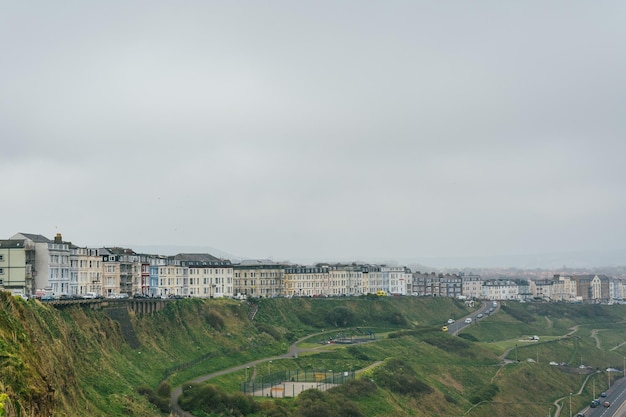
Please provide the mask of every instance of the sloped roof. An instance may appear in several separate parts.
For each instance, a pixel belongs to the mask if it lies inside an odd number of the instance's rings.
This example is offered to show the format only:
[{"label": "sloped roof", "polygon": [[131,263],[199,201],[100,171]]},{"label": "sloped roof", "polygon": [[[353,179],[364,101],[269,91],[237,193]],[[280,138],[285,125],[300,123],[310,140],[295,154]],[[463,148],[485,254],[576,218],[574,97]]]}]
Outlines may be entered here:
[{"label": "sloped roof", "polygon": [[20,248],[24,247],[25,243],[25,242],[22,238],[22,240],[15,239],[12,239],[8,240],[0,240],[0,248]]},{"label": "sloped roof", "polygon": [[21,233],[20,231],[19,235],[23,236],[24,238],[32,241],[38,243],[52,243],[53,241],[49,239],[42,235],[37,234]]},{"label": "sloped roof", "polygon": [[109,247],[105,248],[110,253],[108,254],[125,255],[136,255],[136,254],[133,250],[129,248],[115,247]]},{"label": "sloped roof", "polygon": [[245,259],[240,262],[240,265],[244,266],[265,265],[279,265],[279,264],[271,260],[265,259],[266,260],[261,260]]},{"label": "sloped roof", "polygon": [[178,253],[180,254],[174,255],[173,259],[182,261],[199,262],[210,262],[221,261],[221,259],[215,257],[209,254],[204,254]]}]

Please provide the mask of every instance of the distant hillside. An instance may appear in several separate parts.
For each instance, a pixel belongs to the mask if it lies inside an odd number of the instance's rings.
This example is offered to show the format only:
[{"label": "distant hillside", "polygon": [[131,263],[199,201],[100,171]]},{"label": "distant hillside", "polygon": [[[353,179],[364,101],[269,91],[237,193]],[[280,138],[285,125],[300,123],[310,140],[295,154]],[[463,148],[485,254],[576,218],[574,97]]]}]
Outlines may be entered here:
[{"label": "distant hillside", "polygon": [[235,259],[240,259],[240,257],[226,252],[219,249],[207,246],[171,245],[140,245],[129,244],[120,246],[131,248],[138,253],[172,256],[181,253],[207,253],[219,258],[232,260]]}]

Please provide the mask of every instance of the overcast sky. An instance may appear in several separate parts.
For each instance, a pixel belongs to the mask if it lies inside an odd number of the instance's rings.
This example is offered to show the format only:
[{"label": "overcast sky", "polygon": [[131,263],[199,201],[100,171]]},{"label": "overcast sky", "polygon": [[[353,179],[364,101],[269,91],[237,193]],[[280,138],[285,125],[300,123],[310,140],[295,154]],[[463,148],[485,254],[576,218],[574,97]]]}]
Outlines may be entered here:
[{"label": "overcast sky", "polygon": [[53,237],[56,232],[79,246],[134,245],[208,246],[242,257],[282,260],[315,259],[423,259],[431,257],[508,255],[587,250],[623,250],[626,233],[626,1],[549,1],[191,1],[154,1],[58,2],[5,2],[0,18],[1,57],[0,62],[0,237],[8,238],[20,231]]}]

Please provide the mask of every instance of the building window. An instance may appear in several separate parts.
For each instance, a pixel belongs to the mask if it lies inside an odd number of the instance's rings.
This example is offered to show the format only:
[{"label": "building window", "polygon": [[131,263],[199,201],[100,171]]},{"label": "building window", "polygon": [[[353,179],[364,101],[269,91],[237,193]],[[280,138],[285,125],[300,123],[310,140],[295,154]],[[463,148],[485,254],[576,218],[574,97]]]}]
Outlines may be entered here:
[{"label": "building window", "polygon": [[0,262],[3,261],[4,261],[4,255],[1,255],[0,253]]},{"label": "building window", "polygon": [[4,272],[3,268],[0,268],[0,275],[4,274]]}]

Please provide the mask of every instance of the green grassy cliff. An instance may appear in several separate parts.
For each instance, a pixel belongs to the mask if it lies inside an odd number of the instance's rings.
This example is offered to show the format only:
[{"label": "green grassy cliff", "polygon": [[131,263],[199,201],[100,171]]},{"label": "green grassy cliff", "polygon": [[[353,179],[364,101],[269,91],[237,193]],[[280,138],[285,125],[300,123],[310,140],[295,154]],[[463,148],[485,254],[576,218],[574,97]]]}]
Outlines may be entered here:
[{"label": "green grassy cliff", "polygon": [[[440,330],[447,318],[459,318],[468,312],[463,302],[442,298],[395,297],[328,299],[258,299],[258,311],[253,322],[248,319],[250,304],[229,300],[185,300],[169,303],[165,309],[150,315],[128,315],[124,326],[106,311],[74,306],[60,310],[33,300],[27,302],[0,291],[0,416],[167,416],[170,389],[205,374],[260,359],[285,354],[290,343],[314,333],[307,346],[321,346],[317,342],[337,334],[357,334],[357,328],[376,332],[376,343],[321,348],[317,353],[272,361],[273,371],[318,369],[351,370],[366,369],[355,382],[325,393],[309,394],[293,400],[241,399],[237,393],[241,382],[252,375],[242,370],[189,388],[183,402],[198,416],[237,415],[260,416],[313,416],[317,410],[325,415],[382,416],[485,416],[500,415],[515,416],[555,414],[554,400],[584,388],[571,400],[575,411],[587,404],[594,392],[606,389],[611,376],[602,370],[611,367],[621,369],[624,356],[624,306],[607,306],[509,303],[493,316],[483,319],[456,338]],[[226,415],[197,400],[209,395],[241,405],[241,410],[232,405]],[[258,365],[255,377],[260,378],[270,369]],[[529,335],[539,335],[540,341],[530,342]],[[552,366],[549,362],[566,363],[570,366]],[[581,362],[589,368],[578,368]]]}]

